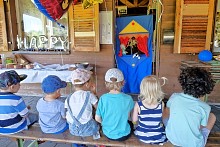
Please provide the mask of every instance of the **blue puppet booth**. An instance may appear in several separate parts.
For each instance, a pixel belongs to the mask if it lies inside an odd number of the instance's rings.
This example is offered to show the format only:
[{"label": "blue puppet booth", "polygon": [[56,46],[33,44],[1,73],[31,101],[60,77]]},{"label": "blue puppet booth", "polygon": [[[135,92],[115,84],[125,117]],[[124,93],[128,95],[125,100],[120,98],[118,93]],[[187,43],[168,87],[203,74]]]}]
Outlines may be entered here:
[{"label": "blue puppet booth", "polygon": [[139,93],[140,91],[140,85],[141,81],[145,76],[153,74],[152,73],[152,52],[153,30],[153,16],[151,15],[147,15],[145,16],[141,16],[123,17],[117,18],[116,23],[117,27],[116,28],[116,57],[117,67],[123,72],[125,79],[125,84],[122,90],[123,92],[128,93]]}]

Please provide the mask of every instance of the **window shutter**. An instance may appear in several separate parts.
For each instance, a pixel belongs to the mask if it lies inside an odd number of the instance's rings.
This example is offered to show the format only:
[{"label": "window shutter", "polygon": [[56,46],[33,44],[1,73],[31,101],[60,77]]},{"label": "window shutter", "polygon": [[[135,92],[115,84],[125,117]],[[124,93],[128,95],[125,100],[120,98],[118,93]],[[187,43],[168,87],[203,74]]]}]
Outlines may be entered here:
[{"label": "window shutter", "polygon": [[7,37],[6,26],[5,16],[4,9],[4,1],[2,0],[0,0],[0,51],[8,51]]},{"label": "window shutter", "polygon": [[214,0],[177,0],[176,3],[175,31],[174,48],[174,53],[197,53],[205,49],[210,50],[211,41],[213,26],[214,4]]},{"label": "window shutter", "polygon": [[77,4],[70,7],[69,12],[70,35],[71,47],[74,51],[100,51],[99,38],[99,4],[96,4],[86,9],[83,9],[82,4]]}]

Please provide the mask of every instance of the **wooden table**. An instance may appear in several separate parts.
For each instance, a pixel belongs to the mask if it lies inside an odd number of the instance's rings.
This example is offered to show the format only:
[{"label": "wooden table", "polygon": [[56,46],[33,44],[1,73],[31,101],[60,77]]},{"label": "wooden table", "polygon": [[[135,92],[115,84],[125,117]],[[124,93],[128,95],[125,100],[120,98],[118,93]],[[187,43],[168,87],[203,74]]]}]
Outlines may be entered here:
[{"label": "wooden table", "polygon": [[209,62],[193,61],[182,61],[181,63],[181,67],[179,68],[194,67],[199,67],[207,69],[212,75],[214,80],[217,82],[219,82],[220,80],[220,61],[214,60],[213,60]]}]

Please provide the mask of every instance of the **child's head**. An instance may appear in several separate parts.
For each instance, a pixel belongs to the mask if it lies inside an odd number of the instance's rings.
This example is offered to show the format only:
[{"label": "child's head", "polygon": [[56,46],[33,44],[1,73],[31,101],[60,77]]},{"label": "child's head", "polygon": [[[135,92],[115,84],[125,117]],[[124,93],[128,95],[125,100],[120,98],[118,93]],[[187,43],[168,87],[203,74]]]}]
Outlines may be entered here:
[{"label": "child's head", "polygon": [[55,94],[57,99],[59,97],[61,96],[60,91],[61,88],[65,88],[67,85],[68,84],[64,81],[63,81],[58,77],[54,75],[51,75],[47,76],[47,77],[43,79],[41,86],[42,89],[45,94]]},{"label": "child's head", "polygon": [[155,104],[161,102],[164,97],[164,94],[162,90],[160,80],[157,76],[151,75],[152,76],[148,76],[144,78],[141,82],[140,89],[140,93],[139,97],[141,100],[142,101],[146,102],[148,104]]},{"label": "child's head", "polygon": [[81,88],[79,89],[89,90],[90,86],[89,84],[91,77],[92,72],[84,69],[78,68],[72,72],[71,77],[71,81],[75,88]]},{"label": "child's head", "polygon": [[204,69],[196,67],[187,67],[189,68],[182,69],[180,75],[178,79],[180,83],[185,94],[188,94],[193,96],[197,98],[198,98],[205,95],[206,94],[208,94],[213,90],[214,86],[214,82],[211,76],[211,73],[207,71]]},{"label": "child's head", "polygon": [[105,84],[107,89],[110,90],[114,90],[121,91],[121,89],[124,85],[124,78],[123,74],[120,70],[116,68],[111,68],[113,69],[110,69],[106,72],[105,77]]},{"label": "child's head", "polygon": [[18,73],[16,71],[12,70],[8,71],[6,71],[0,74],[0,90],[2,91],[6,91],[14,93],[18,92],[18,91],[20,87],[20,81],[24,80],[27,76],[28,75],[22,74],[23,75],[18,75]]}]

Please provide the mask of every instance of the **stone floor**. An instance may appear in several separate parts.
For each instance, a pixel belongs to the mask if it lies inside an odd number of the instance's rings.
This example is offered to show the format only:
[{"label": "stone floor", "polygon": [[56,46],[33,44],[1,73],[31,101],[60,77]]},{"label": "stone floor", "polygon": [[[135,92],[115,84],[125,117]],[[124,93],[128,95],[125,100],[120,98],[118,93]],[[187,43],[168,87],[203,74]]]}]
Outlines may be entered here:
[{"label": "stone floor", "polygon": [[[36,96],[23,96],[24,102],[25,100],[26,105],[29,105],[31,108],[30,112],[37,113],[36,106],[37,101],[42,97]],[[216,132],[220,132],[220,105],[216,104],[211,104],[212,108],[212,112],[216,115],[217,119],[216,123],[212,131]],[[0,138],[0,147],[17,147],[16,142],[11,140],[7,138]],[[53,142],[46,142],[39,145],[41,147],[71,147],[71,144],[64,144]],[[65,97],[63,97],[59,100],[64,101],[65,99]],[[27,146],[30,141],[26,141],[28,142],[24,145]],[[135,98],[136,100],[136,97]]]}]

